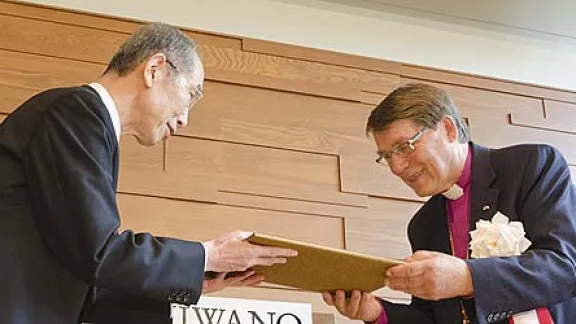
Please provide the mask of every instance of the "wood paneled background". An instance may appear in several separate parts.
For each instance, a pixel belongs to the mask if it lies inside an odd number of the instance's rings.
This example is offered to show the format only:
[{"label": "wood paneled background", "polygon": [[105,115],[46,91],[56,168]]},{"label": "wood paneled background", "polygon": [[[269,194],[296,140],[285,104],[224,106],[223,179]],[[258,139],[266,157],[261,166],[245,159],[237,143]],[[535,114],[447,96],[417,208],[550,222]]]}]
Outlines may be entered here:
[{"label": "wood paneled background", "polygon": [[[188,129],[165,143],[152,148],[141,147],[130,137],[122,137],[119,199],[124,227],[193,240],[206,240],[226,231],[243,229],[386,257],[403,258],[410,252],[406,236],[407,221],[423,202],[385,169],[374,163],[375,148],[364,132],[365,121],[372,108],[388,93],[400,84],[416,81],[431,83],[448,90],[468,120],[474,140],[481,144],[494,147],[523,142],[545,142],[556,146],[564,153],[572,165],[576,165],[576,93],[437,70],[374,59],[257,40],[186,30],[198,43],[206,69],[205,97],[191,112]],[[5,1],[0,4],[0,121],[27,98],[44,89],[90,82],[100,75],[119,44],[142,23],[135,21]],[[323,304],[320,295],[269,285],[256,288],[229,289],[216,295],[312,303],[318,320],[335,311]],[[384,289],[376,293],[399,302],[408,302],[408,296]],[[337,322],[348,322],[336,315]]]}]

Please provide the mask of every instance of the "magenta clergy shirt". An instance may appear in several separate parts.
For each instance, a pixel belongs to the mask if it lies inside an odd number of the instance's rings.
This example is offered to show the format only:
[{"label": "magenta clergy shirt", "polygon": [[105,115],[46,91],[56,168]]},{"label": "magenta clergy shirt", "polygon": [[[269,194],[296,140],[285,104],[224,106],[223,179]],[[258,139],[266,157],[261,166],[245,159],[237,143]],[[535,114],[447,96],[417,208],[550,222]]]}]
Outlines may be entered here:
[{"label": "magenta clergy shirt", "polygon": [[[466,259],[468,255],[469,233],[469,224],[471,177],[472,151],[470,147],[468,147],[468,152],[463,171],[457,183],[463,190],[463,195],[455,200],[447,199],[447,215],[451,232],[453,236],[453,240],[455,256],[464,259]],[[379,318],[375,323],[378,324],[388,324],[388,319],[384,307]]]}]

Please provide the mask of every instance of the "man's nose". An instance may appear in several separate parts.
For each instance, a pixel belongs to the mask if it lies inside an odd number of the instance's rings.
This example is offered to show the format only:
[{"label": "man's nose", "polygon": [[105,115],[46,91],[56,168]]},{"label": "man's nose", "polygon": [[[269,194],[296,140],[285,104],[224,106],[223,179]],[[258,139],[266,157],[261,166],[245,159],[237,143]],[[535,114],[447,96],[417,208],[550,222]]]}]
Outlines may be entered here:
[{"label": "man's nose", "polygon": [[392,155],[389,161],[389,166],[393,174],[397,176],[401,176],[409,165],[409,164],[406,157],[402,157],[397,155],[398,154],[392,154]]},{"label": "man's nose", "polygon": [[188,122],[188,109],[178,116],[177,117],[177,123],[178,127],[183,128],[187,126]]}]

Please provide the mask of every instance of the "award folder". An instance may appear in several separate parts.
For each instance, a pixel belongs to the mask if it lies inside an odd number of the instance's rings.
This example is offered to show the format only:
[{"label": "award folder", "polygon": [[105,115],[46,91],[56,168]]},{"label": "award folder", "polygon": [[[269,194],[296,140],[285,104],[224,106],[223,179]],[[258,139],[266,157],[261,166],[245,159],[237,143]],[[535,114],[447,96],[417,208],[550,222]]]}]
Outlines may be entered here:
[{"label": "award folder", "polygon": [[356,290],[371,292],[385,285],[385,273],[388,268],[404,263],[403,261],[388,259],[337,249],[255,233],[255,234],[246,240],[256,245],[274,246],[293,249],[298,251],[298,256],[288,258],[286,264],[276,264],[272,266],[258,266],[253,268],[256,272],[264,275],[266,282],[317,292],[330,292],[338,290],[349,292]]}]

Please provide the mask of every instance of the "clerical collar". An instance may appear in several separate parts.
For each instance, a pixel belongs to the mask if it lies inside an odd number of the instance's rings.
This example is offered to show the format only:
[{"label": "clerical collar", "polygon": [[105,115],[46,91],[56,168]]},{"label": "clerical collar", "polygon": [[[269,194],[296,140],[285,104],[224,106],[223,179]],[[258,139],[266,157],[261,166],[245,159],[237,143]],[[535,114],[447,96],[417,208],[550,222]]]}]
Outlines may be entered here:
[{"label": "clerical collar", "polygon": [[441,194],[443,195],[447,198],[451,200],[455,200],[463,196],[464,192],[464,191],[458,184],[454,184],[451,188]]},{"label": "clerical collar", "polygon": [[471,180],[472,156],[472,150],[471,145],[469,145],[466,159],[464,167],[461,175],[457,182],[450,188],[446,191],[442,193],[445,197],[451,200],[455,200],[463,196],[464,192],[464,188],[469,188]]}]

